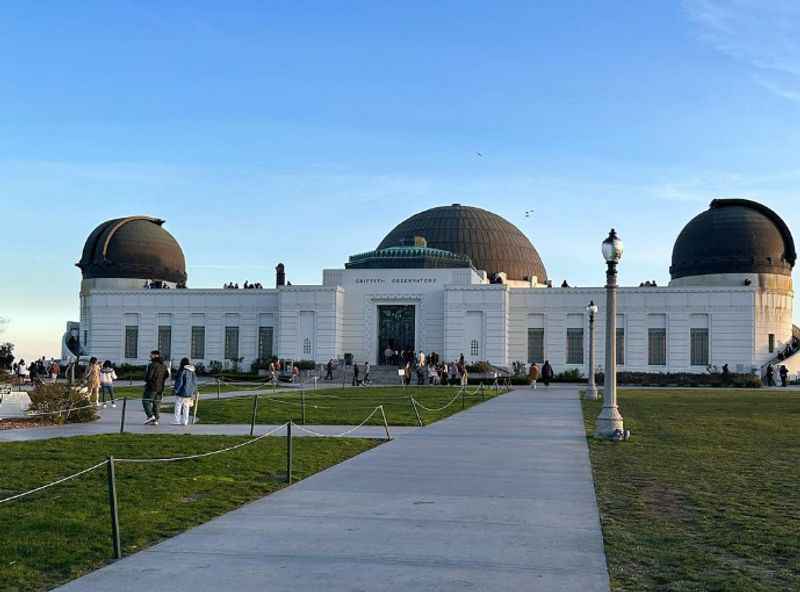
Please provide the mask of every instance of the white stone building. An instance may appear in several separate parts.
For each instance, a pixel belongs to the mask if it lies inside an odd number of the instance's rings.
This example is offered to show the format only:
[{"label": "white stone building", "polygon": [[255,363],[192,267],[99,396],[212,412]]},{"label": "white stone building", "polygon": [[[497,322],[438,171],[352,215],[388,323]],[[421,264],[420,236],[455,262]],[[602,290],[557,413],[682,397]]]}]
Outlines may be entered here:
[{"label": "white stone building", "polygon": [[[591,299],[601,307],[596,324],[597,361],[603,361],[605,288],[550,287],[544,265],[528,239],[515,226],[485,210],[455,204],[421,212],[398,225],[374,251],[351,257],[344,269],[324,270],[321,286],[283,285],[283,265],[279,265],[275,289],[224,289],[186,288],[185,260],[179,245],[157,219],[138,217],[107,221],[90,235],[78,266],[82,269],[80,335],[81,352],[118,363],[144,364],[153,348],[172,360],[185,356],[208,365],[212,361],[241,360],[242,368],[269,356],[325,362],[352,353],[356,361],[381,364],[385,347],[440,353],[443,359],[485,360],[509,368],[513,362],[550,361],[557,371],[575,368],[588,373],[588,319],[585,309]],[[775,358],[792,340],[792,270],[796,257],[792,235],[778,215],[760,204],[744,200],[715,200],[709,209],[690,221],[675,242],[669,287],[620,287],[618,299],[618,362],[620,371],[669,372],[706,372],[708,367],[728,364],[732,372],[751,372]]]}]

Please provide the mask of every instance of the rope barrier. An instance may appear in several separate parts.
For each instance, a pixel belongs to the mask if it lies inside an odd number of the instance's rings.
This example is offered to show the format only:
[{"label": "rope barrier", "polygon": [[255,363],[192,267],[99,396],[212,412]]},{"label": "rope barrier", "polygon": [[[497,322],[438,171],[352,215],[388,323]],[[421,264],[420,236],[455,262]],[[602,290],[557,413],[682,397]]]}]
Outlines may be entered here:
[{"label": "rope barrier", "polygon": [[107,464],[108,461],[103,461],[95,465],[68,476],[44,485],[28,491],[5,498],[0,500],[0,504],[12,501],[32,494],[46,489],[73,479],[97,469]]},{"label": "rope barrier", "polygon": [[296,429],[299,429],[309,434],[320,437],[331,437],[336,438],[343,437],[352,433],[366,424],[378,411],[382,409],[382,406],[377,406],[360,424],[340,434],[323,434],[307,428],[301,425],[293,424]]},{"label": "rope barrier", "polygon": [[429,408],[423,405],[417,400],[412,396],[412,400],[416,403],[415,404],[424,410],[430,412],[438,412],[448,408],[450,406],[457,400],[459,399],[462,393],[463,387],[456,394],[447,404],[442,407],[438,408]]},{"label": "rope barrier", "polygon": [[204,453],[178,457],[147,459],[115,458],[114,463],[134,463],[138,464],[164,462],[172,462],[202,458],[208,457],[238,449],[256,442],[281,430],[287,426],[287,422],[259,436],[233,446]]}]

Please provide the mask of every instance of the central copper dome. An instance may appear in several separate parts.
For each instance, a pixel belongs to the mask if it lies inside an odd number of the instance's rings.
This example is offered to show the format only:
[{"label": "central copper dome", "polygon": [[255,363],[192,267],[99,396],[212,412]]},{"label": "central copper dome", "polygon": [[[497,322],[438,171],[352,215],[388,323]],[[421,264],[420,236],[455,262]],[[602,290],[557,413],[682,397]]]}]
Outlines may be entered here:
[{"label": "central copper dome", "polygon": [[425,237],[428,247],[469,257],[475,268],[489,273],[506,272],[508,279],[523,281],[535,275],[541,284],[547,280],[546,269],[537,251],[525,235],[515,226],[500,216],[480,208],[454,204],[429,209],[414,215],[397,225],[381,242],[377,249],[385,249],[390,247],[413,245],[415,237]]}]

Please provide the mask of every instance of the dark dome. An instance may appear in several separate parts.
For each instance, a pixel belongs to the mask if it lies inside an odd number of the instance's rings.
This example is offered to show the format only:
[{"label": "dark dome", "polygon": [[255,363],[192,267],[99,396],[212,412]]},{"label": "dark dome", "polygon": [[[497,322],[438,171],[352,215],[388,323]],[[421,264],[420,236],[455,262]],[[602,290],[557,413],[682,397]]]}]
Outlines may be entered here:
[{"label": "dark dome", "polygon": [[697,275],[733,273],[768,273],[790,276],[796,259],[794,242],[788,227],[776,213],[759,203],[743,199],[716,199],[711,202],[709,209],[693,218],[680,233],[674,246],[670,271],[672,279]]},{"label": "dark dome", "polygon": [[184,255],[181,248],[173,236],[162,227],[164,220],[140,216],[109,220],[99,225],[89,236],[84,246],[81,261],[76,264],[82,271],[84,279],[99,278],[129,278],[184,283],[187,279]]},{"label": "dark dome", "polygon": [[378,246],[378,250],[396,246],[413,245],[415,236],[426,238],[428,247],[448,251],[455,254],[469,257],[476,269],[484,270],[491,274],[504,271],[510,280],[523,280],[535,275],[541,284],[548,280],[545,267],[538,253],[526,236],[515,226],[500,216],[479,208],[454,204],[450,206],[435,207],[416,214],[402,222],[391,231]]}]

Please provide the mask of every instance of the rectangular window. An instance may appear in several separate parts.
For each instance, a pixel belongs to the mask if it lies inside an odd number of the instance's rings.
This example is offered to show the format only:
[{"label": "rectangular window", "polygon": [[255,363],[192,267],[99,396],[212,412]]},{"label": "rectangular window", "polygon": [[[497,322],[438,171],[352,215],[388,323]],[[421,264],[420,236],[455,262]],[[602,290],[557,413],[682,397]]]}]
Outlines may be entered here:
[{"label": "rectangular window", "polygon": [[205,326],[192,326],[191,331],[191,357],[197,360],[205,358]]},{"label": "rectangular window", "polygon": [[616,328],[616,364],[620,366],[624,365],[625,361],[625,332],[624,328]]},{"label": "rectangular window", "polygon": [[124,357],[127,359],[138,359],[138,326],[125,325]]},{"label": "rectangular window", "polygon": [[470,356],[475,357],[479,356],[479,343],[477,339],[472,339],[470,345]]},{"label": "rectangular window", "polygon": [[574,364],[578,365],[583,364],[584,352],[584,332],[583,328],[567,328],[567,364]]},{"label": "rectangular window", "polygon": [[262,360],[267,360],[272,358],[273,354],[273,327],[259,327],[258,340],[258,358]]},{"label": "rectangular window", "polygon": [[528,362],[542,364],[544,361],[544,328],[528,328]]},{"label": "rectangular window", "polygon": [[667,357],[666,338],[666,328],[648,328],[648,364],[652,366],[665,366]]},{"label": "rectangular window", "polygon": [[172,327],[162,325],[158,327],[158,335],[157,348],[159,351],[163,360],[171,360]]},{"label": "rectangular window", "polygon": [[690,328],[690,357],[692,366],[707,366],[709,363],[709,333],[707,328]]},{"label": "rectangular window", "polygon": [[224,357],[228,360],[238,360],[239,356],[239,327],[226,326],[225,330]]},{"label": "rectangular window", "polygon": [[775,335],[773,334],[769,334],[768,337],[768,343],[769,353],[774,353],[775,349]]}]

